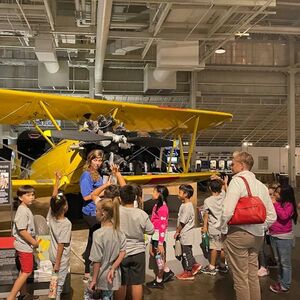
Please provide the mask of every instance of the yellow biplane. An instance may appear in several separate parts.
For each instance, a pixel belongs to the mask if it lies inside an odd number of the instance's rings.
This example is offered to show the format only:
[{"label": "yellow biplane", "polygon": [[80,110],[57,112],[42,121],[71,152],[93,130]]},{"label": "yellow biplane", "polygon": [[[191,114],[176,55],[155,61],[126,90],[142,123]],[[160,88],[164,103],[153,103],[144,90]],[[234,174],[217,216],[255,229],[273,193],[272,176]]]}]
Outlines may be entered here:
[{"label": "yellow biplane", "polygon": [[[208,179],[212,172],[189,173],[191,158],[197,135],[201,130],[219,125],[226,121],[231,121],[232,115],[227,113],[199,110],[174,108],[149,105],[134,104],[110,101],[81,98],[51,94],[14,91],[1,89],[0,94],[0,124],[6,124],[15,125],[29,121],[33,123],[35,127],[51,145],[51,149],[45,153],[31,164],[27,177],[23,179],[13,179],[12,183],[14,192],[20,185],[29,184],[35,187],[39,196],[50,195],[54,181],[54,174],[55,170],[62,170],[63,176],[61,187],[65,193],[74,193],[79,192],[79,179],[85,162],[82,153],[75,148],[81,141],[74,139],[64,139],[55,144],[37,124],[36,120],[50,120],[58,131],[62,130],[56,120],[70,120],[80,123],[84,122],[87,118],[95,119],[100,115],[112,115],[118,124],[123,123],[129,131],[153,132],[179,141],[181,163],[183,171],[182,173],[173,173],[134,175],[123,176],[127,182],[134,182],[140,184],[153,184],[174,182],[197,181]],[[183,134],[192,134],[187,159],[184,158],[182,140]],[[170,170],[171,159],[174,147],[171,151],[167,170]]]}]

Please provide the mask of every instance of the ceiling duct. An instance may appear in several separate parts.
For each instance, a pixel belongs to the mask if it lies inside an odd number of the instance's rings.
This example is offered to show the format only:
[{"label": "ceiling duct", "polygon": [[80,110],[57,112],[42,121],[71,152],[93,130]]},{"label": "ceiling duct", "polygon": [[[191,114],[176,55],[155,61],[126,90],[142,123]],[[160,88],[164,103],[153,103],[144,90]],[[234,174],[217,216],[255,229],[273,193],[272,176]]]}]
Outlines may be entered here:
[{"label": "ceiling duct", "polygon": [[103,91],[103,67],[107,44],[109,30],[109,26],[111,17],[112,9],[112,0],[104,0],[98,2],[97,15],[97,23],[96,44],[95,67],[95,95],[101,95]]},{"label": "ceiling duct", "polygon": [[144,70],[144,92],[148,94],[168,94],[176,90],[176,70],[157,69],[148,64],[147,64]]},{"label": "ceiling duct", "polygon": [[133,41],[129,40],[117,40],[115,41],[109,45],[109,52],[113,55],[125,55],[129,52],[137,50],[145,47],[145,44],[142,42]]},{"label": "ceiling duct", "polygon": [[56,50],[53,41],[52,35],[50,34],[42,34],[35,38],[35,53],[39,61],[40,62],[44,63],[45,66],[48,72],[52,74],[56,73],[59,69],[59,65],[56,54]]},{"label": "ceiling duct", "polygon": [[169,41],[159,40],[157,43],[157,67],[159,68],[175,70],[188,71],[200,70],[204,69],[205,64],[199,65],[199,45],[198,41]]}]

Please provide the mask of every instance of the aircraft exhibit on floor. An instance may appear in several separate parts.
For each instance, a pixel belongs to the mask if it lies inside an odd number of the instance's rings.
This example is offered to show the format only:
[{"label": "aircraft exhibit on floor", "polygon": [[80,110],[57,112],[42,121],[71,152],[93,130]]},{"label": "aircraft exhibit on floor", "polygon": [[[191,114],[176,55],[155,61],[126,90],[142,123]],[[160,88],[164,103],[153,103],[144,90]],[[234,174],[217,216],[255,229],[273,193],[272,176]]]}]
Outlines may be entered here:
[{"label": "aircraft exhibit on floor", "polygon": [[[98,148],[103,149],[106,154],[107,162],[115,162],[120,164],[126,182],[134,182],[140,184],[152,184],[191,181],[200,181],[209,178],[212,172],[189,172],[193,151],[198,133],[207,128],[217,126],[232,119],[232,115],[228,113],[209,111],[135,104],[57,95],[7,90],[0,90],[1,115],[0,124],[16,125],[30,121],[36,129],[47,141],[51,147],[48,151],[35,160],[20,167],[19,177],[12,180],[13,190],[24,184],[31,184],[37,191],[38,195],[49,195],[54,182],[54,174],[56,170],[61,170],[63,176],[61,189],[67,194],[79,192],[79,180],[87,153],[92,149]],[[172,159],[175,147],[174,140],[178,141],[178,145],[181,165],[181,173],[170,173]],[[83,125],[81,131],[75,130],[62,130],[57,120],[70,120],[79,125]],[[190,144],[187,159],[184,157],[182,139],[183,135],[190,135]],[[43,131],[39,124],[39,120],[50,120],[56,130],[52,131]],[[168,147],[168,157],[164,161],[160,149]],[[163,167],[157,168],[156,163],[163,160]],[[138,171],[136,165],[141,164]],[[149,161],[149,157],[156,158]]]}]

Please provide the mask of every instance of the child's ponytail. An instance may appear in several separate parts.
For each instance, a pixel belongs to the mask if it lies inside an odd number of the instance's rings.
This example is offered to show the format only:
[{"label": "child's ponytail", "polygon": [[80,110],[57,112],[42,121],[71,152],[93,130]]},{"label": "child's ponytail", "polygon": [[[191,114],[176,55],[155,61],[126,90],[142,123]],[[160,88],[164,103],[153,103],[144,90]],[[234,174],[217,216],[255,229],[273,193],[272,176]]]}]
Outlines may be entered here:
[{"label": "child's ponytail", "polygon": [[162,185],[158,185],[154,188],[159,194],[157,201],[157,204],[155,214],[163,204],[165,201],[167,204],[167,198],[169,194],[168,188]]},{"label": "child's ponytail", "polygon": [[119,203],[119,199],[118,197],[114,197],[112,200],[113,206],[113,224],[114,230],[119,230],[120,226],[120,220]]},{"label": "child's ponytail", "polygon": [[67,206],[67,200],[65,196],[61,193],[58,193],[58,195],[54,196],[51,197],[50,202],[51,213],[53,217],[57,218],[62,215],[64,214],[66,206]]},{"label": "child's ponytail", "polygon": [[113,199],[106,198],[98,202],[97,205],[101,205],[102,209],[106,212],[107,220],[110,220],[113,224],[113,225],[114,230],[119,230],[120,226],[120,222],[119,203],[119,199],[118,197],[114,197]]}]

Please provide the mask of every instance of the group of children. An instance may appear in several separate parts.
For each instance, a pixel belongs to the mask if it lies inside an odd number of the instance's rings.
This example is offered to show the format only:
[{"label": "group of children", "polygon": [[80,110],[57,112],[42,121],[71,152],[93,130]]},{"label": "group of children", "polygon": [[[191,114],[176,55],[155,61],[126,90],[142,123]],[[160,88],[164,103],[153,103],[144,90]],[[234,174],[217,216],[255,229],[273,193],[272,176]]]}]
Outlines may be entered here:
[{"label": "group of children", "polygon": [[[168,189],[164,186],[159,185],[154,188],[152,197],[156,202],[153,208],[151,218],[141,209],[137,207],[136,203],[140,193],[140,188],[132,185],[125,185],[119,188],[110,184],[104,192],[103,197],[96,202],[96,217],[102,227],[94,232],[92,246],[89,258],[92,264],[91,279],[88,286],[90,291],[101,291],[101,299],[107,300],[113,298],[122,300],[126,298],[126,294],[130,294],[134,300],[143,299],[143,285],[145,281],[145,234],[151,235],[150,255],[155,258],[157,265],[156,279],[147,284],[150,288],[163,288],[165,283],[173,278],[174,274],[166,264],[166,237],[168,226],[169,210],[167,205]],[[26,281],[33,271],[33,251],[39,246],[39,242],[36,238],[33,214],[29,208],[35,198],[35,190],[30,186],[23,186],[18,189],[17,194],[20,204],[17,210],[14,222],[13,233],[15,237],[15,247],[17,251],[17,257],[20,267],[20,273],[7,299],[15,299],[20,290],[19,299],[26,299]],[[53,266],[53,272],[58,273],[57,299],[60,299],[66,277],[69,270],[70,262],[71,222],[64,216],[68,209],[67,201],[64,195],[58,191],[61,175],[56,172],[56,180],[47,217],[51,240],[51,246],[49,250],[49,256]],[[179,197],[182,202],[178,216],[178,224],[174,238],[180,238],[182,246],[182,263],[184,271],[177,279],[190,280],[202,267],[196,263],[192,250],[193,239],[192,230],[195,224],[195,214],[191,199],[194,189],[189,185],[182,184],[179,188]]]},{"label": "group of children", "polygon": [[[146,285],[151,288],[163,288],[165,283],[173,278],[174,274],[166,264],[166,238],[168,226],[169,211],[167,203],[168,190],[165,186],[159,185],[154,188],[152,198],[156,201],[152,211],[151,219],[142,209],[136,207],[135,203],[140,195],[140,190],[132,185],[125,185],[119,188],[115,186],[109,186],[100,200],[96,201],[96,216],[102,227],[94,232],[92,246],[89,258],[92,264],[91,279],[89,283],[89,291],[101,291],[101,297],[105,300],[113,299],[124,300],[129,293],[134,300],[143,299],[143,285],[145,281],[145,234],[151,235],[150,254],[155,259],[157,266],[155,279]],[[173,239],[179,239],[181,244],[183,273],[176,276],[181,280],[193,280],[195,275],[200,271],[205,274],[216,275],[218,255],[220,255],[218,270],[222,272],[227,272],[219,227],[222,213],[222,203],[225,196],[227,179],[212,178],[209,184],[211,196],[204,201],[204,224],[202,231],[209,234],[210,244],[210,254],[209,265],[204,268],[194,260],[193,251],[193,230],[195,223],[195,213],[191,198],[194,192],[192,186],[185,184],[179,186],[178,196],[182,203],[179,210],[176,232]],[[291,265],[292,221],[297,222],[297,212],[295,199],[292,188],[288,186],[281,186],[274,192],[273,199],[278,218],[275,224],[270,228],[271,244],[279,266],[279,282],[269,288],[276,292],[288,291],[291,283]],[[33,250],[38,247],[39,242],[35,237],[35,232],[33,214],[29,208],[35,197],[35,190],[30,186],[23,186],[18,189],[17,194],[20,204],[15,216],[13,233],[16,239],[15,246],[20,267],[20,274],[13,287],[7,299],[14,299],[20,290],[19,300],[25,298],[26,281],[33,270]],[[50,200],[50,208],[47,218],[51,238],[50,259],[53,265],[53,271],[59,274],[57,293],[59,300],[70,264],[71,223],[65,216],[68,206],[66,198],[57,191],[61,174],[57,173],[53,194]]]}]

